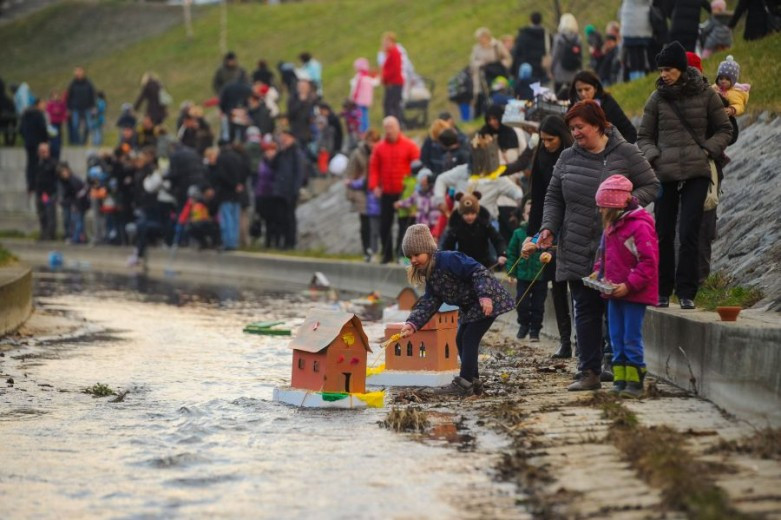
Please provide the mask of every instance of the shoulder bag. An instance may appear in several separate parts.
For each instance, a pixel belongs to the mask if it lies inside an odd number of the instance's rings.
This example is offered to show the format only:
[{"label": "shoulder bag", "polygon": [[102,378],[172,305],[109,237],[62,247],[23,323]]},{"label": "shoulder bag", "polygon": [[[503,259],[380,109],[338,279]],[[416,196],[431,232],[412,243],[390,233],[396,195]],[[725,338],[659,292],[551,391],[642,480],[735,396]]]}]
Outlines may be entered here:
[{"label": "shoulder bag", "polygon": [[[708,156],[708,161],[710,169],[710,178],[711,182],[708,189],[703,207],[703,211],[709,211],[715,209],[719,203],[720,189],[718,175],[718,170],[715,161]],[[688,131],[695,142],[707,155],[708,153],[699,137],[683,115],[675,102],[665,100],[671,107],[686,130]]]}]

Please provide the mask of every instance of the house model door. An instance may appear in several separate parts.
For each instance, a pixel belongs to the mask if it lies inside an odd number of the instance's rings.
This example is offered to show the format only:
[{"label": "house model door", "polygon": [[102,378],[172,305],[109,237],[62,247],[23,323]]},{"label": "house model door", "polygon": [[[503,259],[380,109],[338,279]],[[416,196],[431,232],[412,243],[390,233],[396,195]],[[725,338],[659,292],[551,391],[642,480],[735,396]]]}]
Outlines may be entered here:
[{"label": "house model door", "polygon": [[344,377],[344,392],[349,393],[350,393],[350,380],[352,375],[353,374],[349,372],[345,372],[343,373]]}]

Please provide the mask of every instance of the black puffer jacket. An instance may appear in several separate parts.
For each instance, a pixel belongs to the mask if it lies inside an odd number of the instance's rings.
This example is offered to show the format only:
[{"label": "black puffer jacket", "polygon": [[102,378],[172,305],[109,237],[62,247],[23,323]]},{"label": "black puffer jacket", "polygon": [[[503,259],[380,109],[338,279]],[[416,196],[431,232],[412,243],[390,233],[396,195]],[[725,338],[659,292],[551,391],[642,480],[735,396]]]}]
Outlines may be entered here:
[{"label": "black puffer jacket", "polygon": [[744,39],[748,41],[762,38],[768,33],[767,14],[765,8],[765,4],[763,0],[739,0],[734,12],[733,16],[728,25],[733,30],[743,15],[747,13],[747,15],[744,32]]},{"label": "black puffer jacket", "polygon": [[474,259],[486,267],[492,266],[496,261],[491,256],[489,249],[489,241],[493,246],[499,256],[505,256],[506,243],[491,223],[491,215],[484,207],[480,207],[477,219],[471,224],[467,224],[459,212],[455,211],[451,214],[445,235],[442,240],[441,249],[458,251]]},{"label": "black puffer jacket", "polygon": [[[638,135],[638,146],[653,167],[661,182],[681,181],[693,178],[710,176],[709,158],[715,159],[721,156],[731,139],[733,130],[719,95],[706,85],[697,69],[689,67],[674,85],[667,86],[659,78],[656,89],[646,103]],[[676,103],[685,119],[699,137],[707,153],[696,143],[672,107],[671,102]]]},{"label": "black puffer jacket", "polygon": [[[514,78],[517,75],[521,64],[528,63],[532,66],[532,76],[535,78],[543,78],[546,73],[542,66],[542,60],[546,52],[546,45],[545,38],[548,37],[544,27],[531,25],[520,29],[519,30],[512,52],[513,62],[512,67],[512,74]],[[548,42],[548,48],[550,48],[550,42]]]},{"label": "black puffer jacket", "polygon": [[67,100],[67,106],[70,111],[80,111],[89,110],[95,107],[96,103],[96,92],[93,85],[89,79],[85,78],[79,80],[75,79],[69,85],[66,96]]},{"label": "black puffer jacket", "polygon": [[605,150],[598,154],[588,152],[576,143],[562,152],[556,164],[546,195],[541,228],[550,230],[558,239],[556,281],[578,280],[591,273],[602,230],[601,220],[595,201],[596,192],[601,182],[611,175],[618,174],[626,176],[634,186],[633,194],[644,207],[657,197],[660,184],[651,167],[635,145],[628,142],[610,127],[607,131],[608,140]]},{"label": "black puffer jacket", "polygon": [[710,3],[705,0],[675,0],[671,15],[671,26],[669,36],[669,41],[679,41],[687,51],[694,52],[696,45],[699,32],[700,14],[700,10],[704,9],[711,13]]}]

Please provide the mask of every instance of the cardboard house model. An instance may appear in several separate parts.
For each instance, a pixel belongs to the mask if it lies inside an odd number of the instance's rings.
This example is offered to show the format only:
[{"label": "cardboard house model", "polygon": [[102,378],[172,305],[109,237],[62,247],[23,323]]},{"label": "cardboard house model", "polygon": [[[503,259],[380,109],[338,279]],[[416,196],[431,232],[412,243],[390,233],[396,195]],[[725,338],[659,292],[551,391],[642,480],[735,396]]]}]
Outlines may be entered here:
[{"label": "cardboard house model", "polygon": [[[458,374],[459,364],[456,337],[458,322],[458,307],[443,305],[437,313],[419,330],[409,336],[388,344],[385,350],[385,370],[369,378],[369,385],[374,386],[384,385],[395,386],[440,386],[449,384],[454,376]],[[389,323],[385,329],[385,339],[389,339],[401,330],[403,323]]]},{"label": "cardboard house model", "polygon": [[336,393],[364,393],[366,384],[367,352],[371,352],[369,342],[359,319],[353,314],[341,312],[324,311],[313,313],[300,327],[295,337],[289,344],[289,348],[293,349],[293,357],[291,387],[315,392]]},{"label": "cardboard house model", "polygon": [[397,306],[398,310],[410,311],[418,300],[418,296],[414,289],[408,287],[404,287],[398,294],[396,298]]},{"label": "cardboard house model", "polygon": [[[453,370],[459,368],[456,341],[456,335],[458,324],[458,309],[454,307],[442,307],[422,328],[411,335],[387,346],[385,354],[386,370],[421,371],[434,371]],[[387,324],[385,332],[386,339],[399,332],[402,324]]]}]

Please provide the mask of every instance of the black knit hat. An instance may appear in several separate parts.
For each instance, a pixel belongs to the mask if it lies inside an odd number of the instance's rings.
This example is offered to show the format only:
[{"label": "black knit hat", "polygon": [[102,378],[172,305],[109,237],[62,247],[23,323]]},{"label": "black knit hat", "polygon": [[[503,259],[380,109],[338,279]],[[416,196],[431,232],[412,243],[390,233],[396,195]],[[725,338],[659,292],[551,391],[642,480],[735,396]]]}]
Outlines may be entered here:
[{"label": "black knit hat", "polygon": [[657,67],[667,67],[676,68],[682,71],[686,71],[688,66],[688,62],[685,49],[678,41],[673,41],[662,49],[660,53],[656,55],[656,61]]}]

